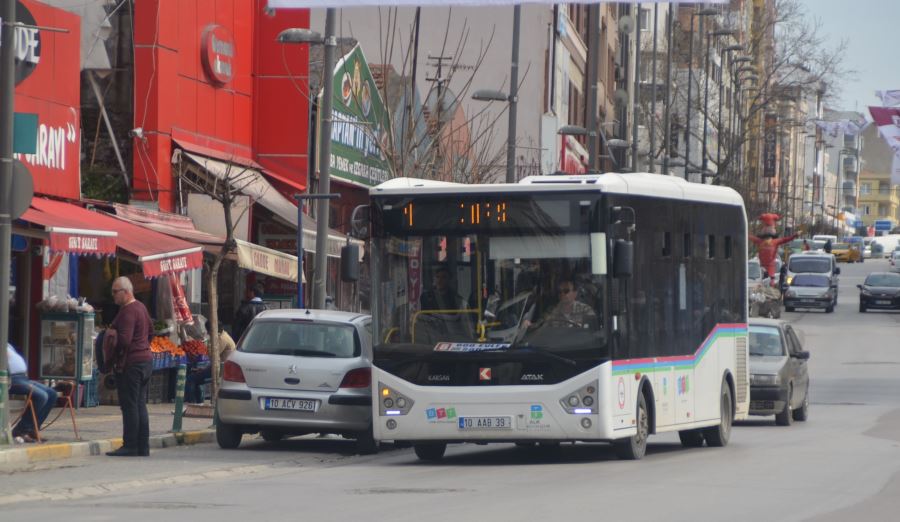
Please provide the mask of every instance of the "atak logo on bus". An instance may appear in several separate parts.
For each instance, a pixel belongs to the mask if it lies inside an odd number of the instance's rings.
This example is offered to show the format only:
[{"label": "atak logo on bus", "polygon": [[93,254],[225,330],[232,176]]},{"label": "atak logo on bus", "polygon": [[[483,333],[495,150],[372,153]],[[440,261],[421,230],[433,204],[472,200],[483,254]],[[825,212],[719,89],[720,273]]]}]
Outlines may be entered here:
[{"label": "atak logo on bus", "polygon": [[235,46],[234,39],[229,30],[220,25],[210,24],[204,30],[201,42],[201,58],[202,64],[208,78],[211,82],[220,86],[224,86],[232,80],[234,75],[233,66],[235,54]]},{"label": "atak logo on bus", "polygon": [[34,17],[22,2],[16,1],[16,26],[14,32],[14,41],[15,85],[19,84],[32,74],[40,62],[42,48],[41,43],[41,34]]},{"label": "atak logo on bus", "polygon": [[480,368],[479,371],[479,380],[482,381],[489,381],[492,379],[492,375],[491,368]]}]

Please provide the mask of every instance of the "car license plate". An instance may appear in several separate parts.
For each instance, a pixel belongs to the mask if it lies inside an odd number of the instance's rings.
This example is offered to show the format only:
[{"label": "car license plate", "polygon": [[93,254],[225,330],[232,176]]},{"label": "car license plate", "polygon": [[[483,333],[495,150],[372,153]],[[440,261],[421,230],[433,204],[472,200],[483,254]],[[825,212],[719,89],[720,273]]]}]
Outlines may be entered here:
[{"label": "car license plate", "polygon": [[306,411],[316,411],[318,401],[314,400],[302,399],[272,398],[262,398],[261,400],[263,409],[268,410],[283,410]]},{"label": "car license plate", "polygon": [[890,305],[892,301],[888,300],[877,300],[876,299],[875,304],[880,305]]},{"label": "car license plate", "polygon": [[508,416],[481,416],[477,417],[459,417],[458,424],[460,430],[499,430],[512,429],[512,418]]}]

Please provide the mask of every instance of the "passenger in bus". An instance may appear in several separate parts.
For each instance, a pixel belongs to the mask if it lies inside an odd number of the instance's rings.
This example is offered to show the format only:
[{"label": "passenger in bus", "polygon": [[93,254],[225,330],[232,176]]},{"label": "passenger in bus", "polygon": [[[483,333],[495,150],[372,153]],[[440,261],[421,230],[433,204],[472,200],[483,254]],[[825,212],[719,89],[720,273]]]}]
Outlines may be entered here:
[{"label": "passenger in bus", "polygon": [[542,318],[541,324],[551,327],[559,327],[593,329],[599,329],[599,320],[593,308],[577,299],[578,293],[575,283],[570,279],[563,279],[558,285],[559,302]]},{"label": "passenger in bus", "polygon": [[463,305],[463,300],[451,287],[451,276],[450,271],[447,267],[442,265],[436,268],[433,275],[433,287],[429,290],[423,293],[420,299],[422,310],[455,310],[465,308]]}]

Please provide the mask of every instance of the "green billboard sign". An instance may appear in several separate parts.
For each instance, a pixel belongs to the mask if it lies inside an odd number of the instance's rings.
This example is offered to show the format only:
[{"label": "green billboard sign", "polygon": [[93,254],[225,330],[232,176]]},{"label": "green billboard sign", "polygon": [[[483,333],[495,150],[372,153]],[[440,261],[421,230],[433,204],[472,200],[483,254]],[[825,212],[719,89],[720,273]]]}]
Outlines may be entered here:
[{"label": "green billboard sign", "polygon": [[385,157],[386,144],[385,133],[388,117],[385,106],[360,46],[358,44],[340,60],[334,70],[334,80],[331,143],[330,175],[362,186],[373,186],[390,179],[390,166]]},{"label": "green billboard sign", "polygon": [[33,113],[14,113],[13,132],[13,152],[20,154],[35,154],[37,150],[38,122],[38,115]]}]

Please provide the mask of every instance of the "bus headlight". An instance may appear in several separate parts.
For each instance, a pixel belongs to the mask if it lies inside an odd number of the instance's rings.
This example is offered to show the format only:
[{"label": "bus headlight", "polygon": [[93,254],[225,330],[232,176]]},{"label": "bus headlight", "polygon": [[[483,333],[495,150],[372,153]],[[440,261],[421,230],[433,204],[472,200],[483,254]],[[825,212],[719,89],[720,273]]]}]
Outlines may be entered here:
[{"label": "bus headlight", "polygon": [[598,400],[598,392],[599,382],[596,381],[565,396],[559,400],[560,404],[567,413],[572,414],[580,415],[597,413],[596,405]]},{"label": "bus headlight", "polygon": [[414,404],[413,400],[405,396],[383,384],[379,383],[379,416],[390,416],[407,415]]}]

